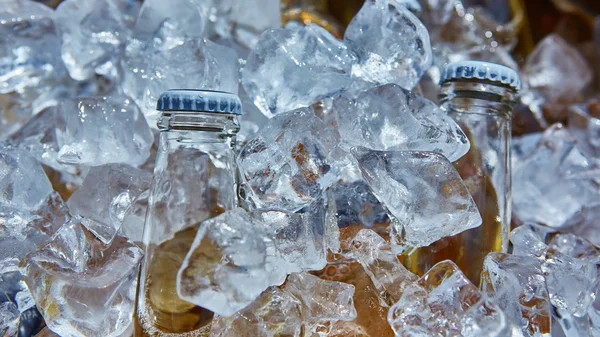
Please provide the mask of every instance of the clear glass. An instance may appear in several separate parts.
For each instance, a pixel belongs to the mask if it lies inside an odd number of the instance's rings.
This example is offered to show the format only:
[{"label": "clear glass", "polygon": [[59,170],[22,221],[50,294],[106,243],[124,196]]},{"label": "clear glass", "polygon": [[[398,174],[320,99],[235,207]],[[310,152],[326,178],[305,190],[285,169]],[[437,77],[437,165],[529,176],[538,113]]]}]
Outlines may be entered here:
[{"label": "clear glass", "polygon": [[138,285],[135,336],[207,336],[213,315],[210,311],[179,299],[176,290],[176,274],[191,246],[200,223],[236,206],[237,177],[233,147],[239,124],[236,116],[227,114],[174,112],[165,112],[159,120],[160,138],[152,187],[143,235],[145,254]]},{"label": "clear glass", "polygon": [[454,164],[470,192],[481,214],[483,221],[481,226],[464,232],[455,236],[442,239],[429,246],[418,249],[410,255],[401,258],[410,271],[421,275],[436,263],[448,259],[453,260],[474,284],[479,284],[484,258],[490,252],[506,252],[508,247],[508,236],[510,228],[511,210],[511,161],[510,157],[511,129],[511,110],[514,103],[515,91],[508,87],[473,81],[457,81],[443,84],[440,96],[441,106],[461,127],[470,140],[471,146],[469,152]]}]

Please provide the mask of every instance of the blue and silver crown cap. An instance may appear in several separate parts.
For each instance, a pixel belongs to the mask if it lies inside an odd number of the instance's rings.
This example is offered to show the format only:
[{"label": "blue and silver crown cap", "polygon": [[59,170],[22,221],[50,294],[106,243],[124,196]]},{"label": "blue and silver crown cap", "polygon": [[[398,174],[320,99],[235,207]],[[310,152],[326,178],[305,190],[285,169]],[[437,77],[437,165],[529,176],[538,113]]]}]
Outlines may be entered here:
[{"label": "blue and silver crown cap", "polygon": [[498,84],[508,86],[517,91],[521,89],[521,82],[517,73],[508,67],[497,64],[479,61],[460,61],[447,64],[443,69],[440,80],[440,84],[451,81],[464,79],[471,80],[480,80]]},{"label": "blue and silver crown cap", "polygon": [[241,102],[238,96],[232,93],[207,90],[174,89],[163,92],[160,96],[157,102],[157,111],[174,111],[197,112],[204,112],[242,115],[242,107]]}]

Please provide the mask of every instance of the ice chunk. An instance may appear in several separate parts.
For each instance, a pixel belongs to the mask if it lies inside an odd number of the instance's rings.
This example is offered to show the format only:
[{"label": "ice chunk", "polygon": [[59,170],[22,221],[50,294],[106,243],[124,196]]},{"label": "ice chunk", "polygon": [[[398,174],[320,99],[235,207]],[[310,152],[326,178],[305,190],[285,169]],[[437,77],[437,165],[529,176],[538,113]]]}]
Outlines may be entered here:
[{"label": "ice chunk", "polygon": [[351,253],[358,261],[369,275],[374,285],[381,293],[381,297],[389,301],[388,305],[391,305],[400,299],[405,288],[418,278],[406,269],[400,262],[397,257],[392,251],[392,247],[383,238],[373,231],[368,229],[363,229],[354,237],[351,248]]},{"label": "ice chunk", "polygon": [[39,245],[49,240],[55,232],[69,217],[68,211],[57,193],[53,191],[46,175],[36,160],[23,151],[0,147],[0,188],[3,196],[0,200],[0,263],[15,258],[19,259]]},{"label": "ice chunk", "polygon": [[275,117],[260,131],[257,137],[247,143],[240,151],[238,158],[238,165],[241,175],[241,197],[254,208],[270,208],[296,211],[320,198],[326,188],[333,184],[337,179],[336,171],[332,161],[328,159],[338,142],[331,130],[308,109],[298,109]]},{"label": "ice chunk", "polygon": [[27,123],[10,137],[8,141],[11,146],[20,148],[36,158],[40,162],[56,170],[73,176],[77,175],[78,169],[76,166],[63,164],[58,161],[58,153],[59,149],[56,138],[55,126],[56,116],[56,106],[51,106],[41,111],[30,119]]},{"label": "ice chunk", "polygon": [[244,89],[242,85],[239,85],[239,97],[242,103],[243,111],[240,122],[240,130],[236,137],[238,146],[242,147],[248,141],[254,138],[261,128],[266,125],[269,119],[255,106],[253,102]]},{"label": "ice chunk", "polygon": [[577,140],[577,146],[590,157],[600,158],[600,112],[597,108],[600,103],[599,99],[592,99],[584,103],[570,106],[569,109],[569,114],[568,123],[570,131]]},{"label": "ice chunk", "polygon": [[210,337],[248,336],[259,337],[281,336],[300,337],[302,321],[302,306],[299,300],[291,294],[276,287],[270,287],[258,298],[246,308],[231,317],[218,316],[212,321]]},{"label": "ice chunk", "polygon": [[0,138],[5,138],[15,131],[34,113],[42,109],[45,99],[66,74],[64,66],[60,57],[60,43],[55,33],[52,20],[54,13],[52,9],[37,2],[26,0],[8,0],[1,3],[0,10],[0,44],[2,48],[0,52]]},{"label": "ice chunk", "polygon": [[351,81],[350,76],[353,58],[346,46],[321,27],[314,25],[305,26],[297,25],[289,25],[283,28],[264,32],[252,50],[242,71],[242,83],[248,94],[254,101],[257,107],[268,117],[272,117],[276,114],[311,105],[323,97],[329,96],[349,87]]},{"label": "ice chunk", "polygon": [[[281,25],[281,0],[247,0],[243,1],[216,1],[213,8],[211,9],[209,33],[211,40],[221,41],[226,40],[237,44],[243,48],[253,48],[256,44],[260,36],[265,30],[272,29],[278,29]],[[255,20],[258,16],[262,20]]]},{"label": "ice chunk", "polygon": [[452,162],[463,156],[469,149],[470,145],[469,140],[457,124],[444,112],[432,102],[394,84],[387,84],[361,92],[356,99],[350,99],[342,95],[333,103],[338,127],[342,140],[350,146],[361,146],[374,150],[384,151],[401,150],[433,151],[444,155]]},{"label": "ice chunk", "polygon": [[17,307],[14,303],[9,301],[4,302],[0,303],[0,332],[8,336],[16,335],[20,313]]},{"label": "ice chunk", "polygon": [[502,253],[489,253],[485,259],[481,285],[482,291],[494,300],[513,324],[520,327],[525,336],[538,337],[545,336],[550,337],[551,317],[551,307],[544,276],[541,269],[541,261],[533,257],[525,256],[515,256]]},{"label": "ice chunk", "polygon": [[281,274],[282,278],[274,282],[278,284],[283,283],[288,273],[321,269],[326,265],[327,243],[325,233],[325,217],[318,204],[301,213],[292,213],[272,210],[256,211],[252,213],[253,222],[261,226],[265,234],[264,238],[267,246],[266,268],[274,275]]},{"label": "ice chunk", "polygon": [[[354,285],[355,291],[353,299],[357,313],[357,318],[350,323],[353,328],[366,332],[368,336],[393,336],[393,332],[387,321],[387,313],[389,308],[388,299],[382,298],[382,293],[373,283],[372,279],[359,262],[348,254],[330,254],[328,260],[328,264],[324,269],[311,273],[323,279],[328,280],[342,282]],[[340,229],[340,236],[344,238],[342,241],[342,252],[348,252],[351,246],[353,237],[360,231],[361,227],[357,226],[350,226]]]},{"label": "ice chunk", "polygon": [[581,95],[584,88],[592,81],[593,71],[582,55],[559,36],[555,34],[551,34],[538,43],[535,49],[528,57],[525,65],[522,70],[523,79],[530,89],[544,98],[543,107],[555,118],[562,118],[564,105],[576,102]]},{"label": "ice chunk", "polygon": [[69,0],[63,2],[57,7],[54,20],[57,32],[62,42],[61,52],[62,58],[72,78],[78,80],[85,80],[90,78],[95,74],[100,74],[106,77],[117,79],[118,75],[116,68],[119,64],[119,60],[124,45],[131,33],[139,7],[138,2],[127,0],[104,0],[100,1],[92,0]]},{"label": "ice chunk", "polygon": [[558,234],[552,237],[552,239],[549,244],[550,248],[562,254],[594,264],[600,263],[600,249],[584,238],[570,233]]},{"label": "ice chunk", "polygon": [[29,315],[28,311],[35,306],[30,292],[25,283],[21,274],[17,269],[18,259],[13,259],[15,261],[0,263],[0,333],[6,336],[17,336],[17,329],[23,330],[25,324]]},{"label": "ice chunk", "polygon": [[251,303],[271,284],[270,275],[265,271],[266,265],[267,248],[264,242],[260,224],[255,224],[253,219],[241,209],[235,209],[205,221],[201,224],[191,248],[177,274],[177,293],[184,300],[206,308],[220,315],[229,316],[244,308]]},{"label": "ice chunk", "polygon": [[134,202],[124,215],[125,215],[123,219],[122,224],[119,230],[119,235],[125,236],[135,243],[141,243],[143,239],[143,232],[147,210],[150,191],[147,191],[137,196]]},{"label": "ice chunk", "polygon": [[[268,29],[275,29],[280,27],[281,23],[281,0],[247,0],[243,1],[234,1],[231,12],[231,18],[233,22],[233,33],[235,40],[250,48],[254,47],[258,41],[260,34]],[[260,16],[261,20],[255,20]]]},{"label": "ice chunk", "polygon": [[522,256],[531,256],[539,259],[544,260],[548,247],[546,243],[546,238],[548,234],[555,231],[551,228],[534,224],[525,224],[514,229],[510,234],[510,240],[513,246],[513,255]]},{"label": "ice chunk", "polygon": [[387,213],[381,204],[369,189],[368,185],[362,179],[351,182],[346,182],[340,181],[331,186],[329,190],[330,197],[333,208],[331,216],[335,222],[337,226],[341,228],[353,225],[360,225],[369,228],[379,224],[386,224],[390,222]]},{"label": "ice chunk", "polygon": [[573,221],[573,227],[570,228],[569,231],[579,236],[584,238],[592,243],[596,246],[600,246],[600,232],[598,229],[597,219],[600,219],[600,204],[586,207],[581,211],[583,212],[577,214],[576,217],[577,221]]},{"label": "ice chunk", "polygon": [[180,38],[186,37],[204,37],[213,0],[206,1],[202,0],[175,0],[166,2],[161,0],[149,0],[144,2],[140,10],[139,15],[135,23],[134,33],[136,38],[145,39],[150,39],[158,31],[165,28],[171,31],[173,35]]},{"label": "ice chunk", "polygon": [[370,82],[381,84],[394,83],[411,90],[416,85],[423,74],[432,65],[432,53],[428,31],[420,20],[399,2],[392,0],[377,0],[375,1],[366,1],[361,9],[352,20],[345,31],[344,40],[357,55],[359,60],[352,68],[352,76]]},{"label": "ice chunk", "polygon": [[576,251],[574,251],[570,241],[574,238],[563,235],[560,235],[551,241],[546,257],[546,261],[542,264],[542,269],[546,277],[546,281],[551,303],[556,307],[578,317],[584,316],[592,305],[597,295],[599,280],[598,281],[599,271],[597,261],[597,256],[591,261],[585,255],[581,255]]},{"label": "ice chunk", "polygon": [[318,269],[325,267],[328,239],[326,235],[324,210],[322,204],[311,206],[298,213],[294,213],[272,210],[261,210],[247,213],[239,208],[203,222],[192,246],[178,274],[178,292],[183,299],[211,310],[221,315],[228,316],[240,310],[250,303],[267,287],[284,283],[289,273]]},{"label": "ice chunk", "polygon": [[48,326],[55,332],[62,336],[118,336],[127,330],[131,323],[134,306],[138,268],[143,252],[133,243],[122,237],[115,238],[110,246],[105,246],[83,227],[81,217],[74,217],[59,230],[51,241],[29,254],[21,266],[25,273],[27,286],[32,290],[32,295]]},{"label": "ice chunk", "polygon": [[600,196],[600,192],[594,187],[593,177],[599,173],[591,161],[577,148],[575,140],[563,125],[557,124],[545,131],[535,150],[528,158],[514,163],[513,172],[513,214],[520,220],[524,222],[534,222],[557,228],[563,226],[567,220],[571,218],[585,207],[597,204]]},{"label": "ice chunk", "polygon": [[[153,40],[132,40],[127,46],[122,65],[124,72],[122,90],[136,102],[146,117],[149,125],[155,129],[158,115],[156,108],[156,102],[160,94],[167,89],[192,88],[199,88],[237,93],[238,87],[238,60],[235,51],[230,48],[200,39],[185,39],[173,45],[168,45],[168,36],[161,36],[159,31]],[[169,2],[169,7],[173,6]]]},{"label": "ice chunk", "polygon": [[482,219],[474,202],[455,168],[444,156],[433,152],[398,151],[394,152],[366,151],[355,151],[362,173],[375,195],[385,206],[393,217],[392,222],[392,241],[398,253],[409,247],[419,247],[426,246],[446,236],[451,236],[481,225]]},{"label": "ice chunk", "polygon": [[389,309],[388,320],[397,336],[474,336],[508,336],[507,331],[510,327],[503,312],[497,305],[490,301],[473,285],[452,261],[442,261],[434,266],[416,282],[407,287],[400,300]]},{"label": "ice chunk", "polygon": [[60,148],[58,155],[58,160],[64,163],[94,166],[112,163],[124,163],[132,165],[141,165],[148,157],[154,139],[144,117],[135,103],[129,97],[121,96],[112,96],[110,97],[81,97],[65,101],[59,105],[57,113],[57,141]]},{"label": "ice chunk", "polygon": [[91,168],[83,183],[70,198],[67,204],[73,214],[79,215],[95,221],[90,223],[94,227],[85,226],[91,231],[104,243],[109,244],[120,229],[126,215],[134,206],[139,196],[149,189],[152,178],[151,173],[123,164],[109,164]]},{"label": "ice chunk", "polygon": [[600,317],[597,310],[591,309],[588,315],[581,317],[576,317],[561,309],[555,308],[554,313],[555,322],[560,323],[553,327],[553,336],[577,337],[588,336],[598,336],[600,333]]},{"label": "ice chunk", "polygon": [[323,280],[315,276],[305,273],[299,274],[291,274],[286,282],[284,290],[289,292],[301,301],[304,307],[304,319],[309,322],[344,321],[350,321],[356,318],[357,314],[354,305],[353,298],[355,287],[347,283]]},{"label": "ice chunk", "polygon": [[543,135],[543,132],[534,132],[536,133],[531,133],[518,137],[514,137],[512,140],[512,159],[513,163],[517,161],[526,159],[533,154]]}]

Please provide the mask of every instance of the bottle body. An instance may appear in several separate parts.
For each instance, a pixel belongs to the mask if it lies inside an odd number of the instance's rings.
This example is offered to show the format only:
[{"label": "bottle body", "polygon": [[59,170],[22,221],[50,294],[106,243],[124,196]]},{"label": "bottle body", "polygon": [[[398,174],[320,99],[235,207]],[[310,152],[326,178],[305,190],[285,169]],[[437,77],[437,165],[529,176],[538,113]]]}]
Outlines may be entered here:
[{"label": "bottle body", "polygon": [[479,284],[480,275],[485,257],[489,252],[506,252],[508,247],[508,236],[510,229],[511,207],[511,160],[510,156],[511,128],[511,111],[514,93],[511,88],[488,83],[480,83],[472,81],[444,83],[441,95],[442,108],[458,123],[469,139],[471,144],[470,150],[454,164],[475,202],[483,220],[482,225],[451,237],[444,238],[427,247],[420,248],[411,254],[403,257],[404,262],[411,271],[421,275],[438,262],[448,259],[454,261],[474,284]]},{"label": "bottle body", "polygon": [[237,206],[236,192],[237,184],[233,146],[239,126],[236,116],[225,114],[168,112],[163,114],[159,122],[160,140],[143,237],[143,243],[146,252],[139,280],[137,300],[135,336],[203,336],[208,334],[213,313],[203,308],[181,300],[176,292],[176,274],[191,246],[201,222]]}]

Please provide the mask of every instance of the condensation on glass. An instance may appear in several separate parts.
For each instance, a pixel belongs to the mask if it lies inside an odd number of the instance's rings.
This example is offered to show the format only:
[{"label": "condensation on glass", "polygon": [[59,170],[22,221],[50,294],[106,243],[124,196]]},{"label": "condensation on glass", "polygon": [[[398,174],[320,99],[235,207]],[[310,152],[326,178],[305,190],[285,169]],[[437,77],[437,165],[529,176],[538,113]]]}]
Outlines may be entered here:
[{"label": "condensation on glass", "polygon": [[238,117],[241,113],[241,104],[239,98],[233,94],[210,91],[188,90],[169,90],[160,96],[157,107],[162,114],[158,122],[160,137],[153,182],[143,235],[145,255],[140,274],[136,306],[135,336],[208,336],[213,312],[180,299],[176,290],[176,279],[177,273],[194,239],[199,225],[202,221],[215,216],[235,207],[237,203],[236,193],[237,183],[234,150],[235,137],[239,129]]},{"label": "condensation on glass", "polygon": [[446,65],[442,75],[442,86],[440,96],[441,106],[460,126],[470,140],[471,146],[469,152],[454,164],[475,201],[483,220],[481,226],[451,237],[442,239],[427,247],[420,248],[410,255],[402,257],[405,264],[411,271],[421,275],[436,263],[448,259],[455,261],[473,283],[478,284],[485,256],[490,252],[506,252],[508,247],[508,235],[510,230],[511,212],[511,155],[510,151],[511,135],[511,112],[520,83],[518,76],[514,71],[506,67],[490,63],[471,61],[464,61]]}]

